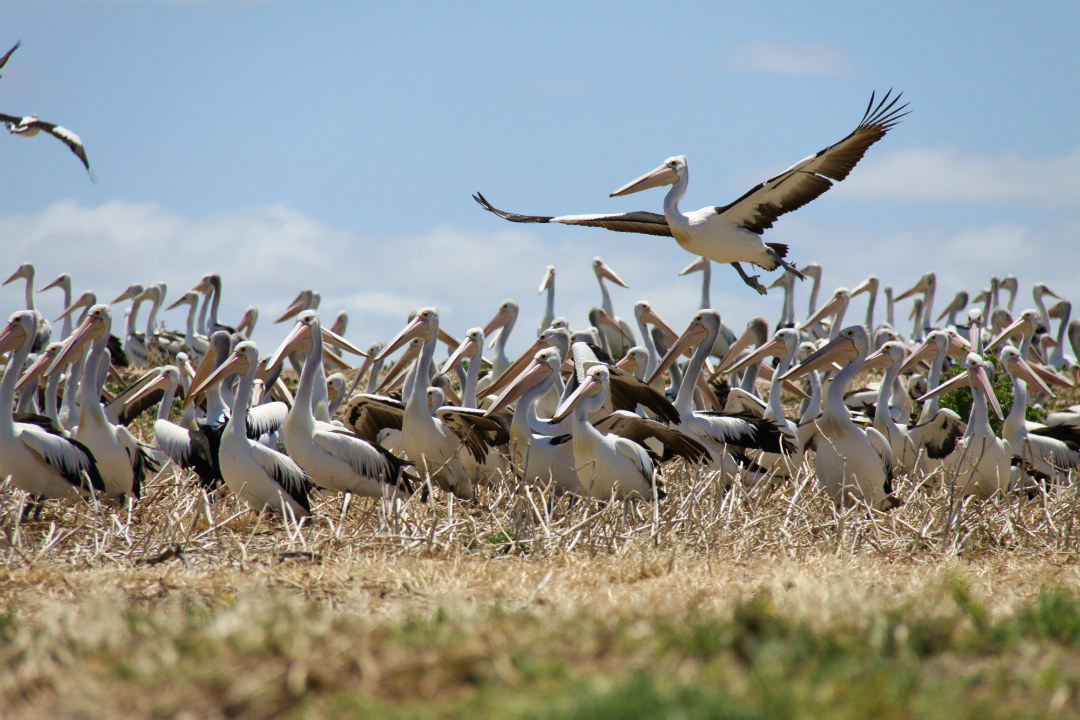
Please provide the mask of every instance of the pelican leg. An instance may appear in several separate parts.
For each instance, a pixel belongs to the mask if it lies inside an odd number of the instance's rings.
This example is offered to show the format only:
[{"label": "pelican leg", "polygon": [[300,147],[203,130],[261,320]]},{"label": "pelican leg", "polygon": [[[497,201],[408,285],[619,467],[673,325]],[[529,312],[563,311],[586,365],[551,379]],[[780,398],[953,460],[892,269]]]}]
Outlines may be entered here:
[{"label": "pelican leg", "polygon": [[804,274],[796,268],[796,266],[788,262],[782,258],[778,257],[777,259],[781,266],[786,270],[793,274],[801,280],[805,280],[806,278]]},{"label": "pelican leg", "polygon": [[767,290],[759,281],[759,275],[755,275],[751,276],[746,273],[738,262],[733,262],[732,265],[746,284],[757,292],[762,295],[767,295]]},{"label": "pelican leg", "polygon": [[23,509],[21,520],[24,521],[30,520],[39,521],[45,499],[44,495],[32,496]]}]

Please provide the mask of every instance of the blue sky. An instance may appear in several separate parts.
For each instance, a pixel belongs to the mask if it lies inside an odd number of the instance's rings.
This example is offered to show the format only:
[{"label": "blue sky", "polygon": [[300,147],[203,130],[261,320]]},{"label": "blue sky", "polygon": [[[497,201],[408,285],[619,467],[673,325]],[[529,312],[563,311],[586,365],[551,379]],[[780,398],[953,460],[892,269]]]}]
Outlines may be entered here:
[{"label": "blue sky", "polygon": [[[224,275],[223,315],[234,322],[249,303],[262,309],[257,339],[272,346],[286,331],[269,323],[303,287],[321,290],[324,314],[351,311],[349,338],[361,345],[396,332],[410,308],[437,304],[451,333],[483,324],[507,296],[523,303],[514,347],[523,347],[543,312],[536,289],[547,263],[557,266],[557,312],[579,325],[599,296],[588,261],[601,255],[631,286],[613,291],[618,313],[629,318],[634,301],[648,298],[674,325],[683,325],[697,307],[698,280],[675,276],[693,258],[666,240],[584,228],[512,225],[480,210],[469,197],[479,189],[499,208],[541,214],[661,209],[661,189],[612,200],[608,193],[675,154],[688,155],[692,177],[683,210],[726,203],[753,185],[847,134],[859,120],[872,91],[902,90],[912,112],[834,190],[778,222],[765,239],[788,243],[795,263],[822,262],[825,288],[856,285],[872,272],[902,290],[931,268],[939,273],[939,308],[960,288],[979,291],[992,273],[1017,273],[1024,299],[1038,280],[1074,298],[1080,248],[1080,103],[1078,99],[1080,4],[1063,2],[847,3],[386,3],[194,0],[7,2],[0,6],[1,48],[24,41],[1,75],[0,113],[40,115],[81,135],[98,182],[90,183],[75,157],[53,138],[0,136],[0,153],[8,178],[0,197],[0,274],[7,275],[26,259],[37,263],[39,286],[66,270],[80,291],[93,288],[108,301],[132,282],[168,281],[172,300],[212,270]],[[753,315],[779,316],[780,295],[759,298],[723,266],[714,270],[713,303],[735,329]],[[0,288],[9,313],[22,305],[22,287]],[[40,296],[46,315],[59,313],[59,294]],[[183,311],[163,315],[170,328],[183,326]]]}]

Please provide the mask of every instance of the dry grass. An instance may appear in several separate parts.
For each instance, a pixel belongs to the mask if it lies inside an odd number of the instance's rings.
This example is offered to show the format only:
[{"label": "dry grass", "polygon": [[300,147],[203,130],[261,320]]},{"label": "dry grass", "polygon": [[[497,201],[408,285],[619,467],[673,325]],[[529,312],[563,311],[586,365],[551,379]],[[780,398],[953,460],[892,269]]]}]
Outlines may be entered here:
[{"label": "dry grass", "polygon": [[[1080,712],[1080,631],[1054,630],[1047,636],[1013,628],[1056,592],[1077,596],[1080,485],[1053,487],[1030,497],[1012,494],[981,502],[957,497],[939,482],[898,481],[903,506],[887,514],[860,507],[838,510],[807,473],[769,488],[723,492],[715,479],[677,465],[669,468],[665,501],[633,505],[561,498],[510,482],[480,489],[476,502],[464,503],[436,491],[429,502],[355,499],[343,516],[339,495],[313,498],[314,516],[300,525],[252,512],[229,495],[211,501],[190,476],[168,465],[148,483],[136,506],[47,504],[41,521],[22,521],[23,494],[0,488],[0,656],[0,703],[5,717],[186,716],[190,717],[365,716],[625,715],[619,701],[643,714],[653,701],[691,709],[731,701],[764,717],[829,709],[837,716],[945,716],[958,710],[990,716]],[[836,675],[800,675],[812,668],[835,668]]]}]

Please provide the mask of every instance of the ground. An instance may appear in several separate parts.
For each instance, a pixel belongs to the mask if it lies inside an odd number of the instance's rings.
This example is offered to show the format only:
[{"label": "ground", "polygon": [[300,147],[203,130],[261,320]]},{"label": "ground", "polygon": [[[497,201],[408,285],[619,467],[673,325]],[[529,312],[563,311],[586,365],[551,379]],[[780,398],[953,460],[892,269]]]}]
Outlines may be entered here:
[{"label": "ground", "polygon": [[4,717],[574,717],[1067,717],[1080,712],[1080,579],[1076,562],[1078,486],[977,502],[951,496],[948,487],[898,483],[904,505],[889,513],[835,509],[809,476],[764,489],[721,492],[715,480],[675,466],[668,475],[669,497],[656,505],[568,501],[528,488],[485,488],[475,503],[463,503],[436,492],[428,502],[355,499],[342,516],[340,496],[317,497],[314,516],[298,527],[275,516],[259,516],[227,497],[210,502],[188,474],[162,469],[135,507],[48,504],[37,522],[18,519],[26,497],[10,489],[0,494],[0,651],[5,669],[0,685]]}]

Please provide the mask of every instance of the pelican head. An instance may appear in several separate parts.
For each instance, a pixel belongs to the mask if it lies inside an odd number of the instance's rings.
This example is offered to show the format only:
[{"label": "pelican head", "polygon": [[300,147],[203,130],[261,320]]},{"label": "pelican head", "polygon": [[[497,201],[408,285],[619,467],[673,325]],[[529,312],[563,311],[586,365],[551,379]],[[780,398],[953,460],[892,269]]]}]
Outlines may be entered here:
[{"label": "pelican head", "polygon": [[542,293],[554,284],[555,276],[555,267],[551,265],[548,265],[539,287],[538,294]]},{"label": "pelican head", "polygon": [[34,275],[34,267],[33,263],[27,262],[19,266],[19,268],[2,284],[7,285],[19,279],[25,279],[32,282]]},{"label": "pelican head", "polygon": [[598,279],[607,279],[627,289],[628,285],[598,256],[592,260],[593,269]]},{"label": "pelican head", "polygon": [[647,189],[676,183],[687,174],[688,168],[686,155],[670,157],[662,165],[625,185],[610,194],[611,197],[626,195]]}]

